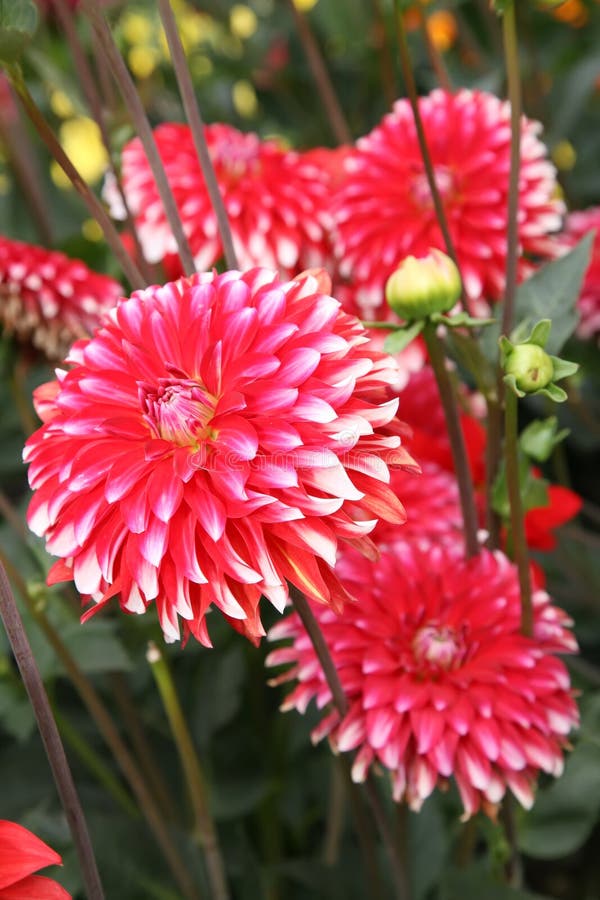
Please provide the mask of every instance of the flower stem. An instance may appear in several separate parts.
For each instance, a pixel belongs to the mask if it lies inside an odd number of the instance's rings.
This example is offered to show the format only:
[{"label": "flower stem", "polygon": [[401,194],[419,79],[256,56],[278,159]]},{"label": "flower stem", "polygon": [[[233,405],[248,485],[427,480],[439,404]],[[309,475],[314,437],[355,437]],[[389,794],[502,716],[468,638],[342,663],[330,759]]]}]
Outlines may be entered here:
[{"label": "flower stem", "polygon": [[[348,703],[339,676],[323,634],[306,598],[295,586],[289,584],[289,593],[294,607],[312,643],[331,693],[334,706],[342,721],[348,710]],[[405,889],[407,878],[402,862],[396,854],[393,835],[372,778],[369,776],[365,785],[365,791],[372,812],[388,854],[394,879],[397,900],[407,900]],[[366,868],[371,869],[370,861],[373,856],[373,851],[369,826],[364,820],[364,810],[360,796],[353,798],[352,794],[357,793],[351,774],[351,764],[346,758],[342,756],[342,764],[346,773],[357,832],[366,859]]]},{"label": "flower stem", "polygon": [[88,900],[103,900],[104,895],[85,819],[64,749],[40,674],[25,632],[4,567],[0,561],[0,615],[18,667],[31,702],[39,730],[74,842],[82,872]]},{"label": "flower stem", "polygon": [[115,42],[109,25],[96,0],[83,0],[83,7],[91,22],[100,46],[111,69],[142,145],[152,172],[161,201],[172,233],[176,243],[183,268],[187,275],[193,274],[196,270],[192,253],[184,230],[176,203],[158,150],[151,126],[134,82]]},{"label": "flower stem", "polygon": [[431,64],[441,88],[448,92],[452,92],[452,86],[448,72],[442,56],[437,47],[429,31],[427,15],[420,7],[416,7],[417,14],[421,30],[430,60]]},{"label": "flower stem", "polygon": [[[21,574],[12,567],[11,575],[27,608],[52,648],[99,730],[129,784],[180,889],[186,900],[198,900],[199,895],[188,874],[185,864],[167,830],[161,813],[139,772],[136,762],[123,741],[110,713],[90,681],[81,669],[41,607],[35,603]],[[8,569],[9,564],[0,549],[0,563]]]},{"label": "flower stem", "polygon": [[321,100],[327,114],[332,131],[339,144],[347,144],[352,142],[352,135],[346,119],[334,89],[321,52],[306,17],[292,0],[287,1],[314,80]]},{"label": "flower stem", "polygon": [[30,120],[53,157],[63,170],[83,200],[92,216],[99,224],[110,247],[120,264],[126,277],[134,288],[141,288],[145,286],[145,282],[139,270],[127,253],[115,227],[103,206],[91,190],[62,148],[55,134],[44,118],[25,83],[20,69],[13,65],[6,69],[12,86],[17,94]]},{"label": "flower stem", "polygon": [[524,518],[519,475],[518,446],[518,399],[512,390],[507,390],[505,398],[505,456],[506,478],[510,509],[511,535],[513,554],[518,573],[521,598],[521,629],[524,635],[533,636],[533,608],[532,604],[529,556],[525,533]]},{"label": "flower stem", "polygon": [[170,0],[158,0],[158,7],[169,47],[182,101],[190,128],[194,144],[206,186],[217,221],[223,247],[226,264],[229,269],[238,269],[238,262],[233,242],[229,220],[217,181],[204,132],[204,125],[196,98],[183,47],[178,31]]},{"label": "flower stem", "polygon": [[510,169],[508,194],[506,284],[502,324],[502,332],[508,336],[514,327],[515,302],[517,279],[518,247],[518,210],[519,194],[521,94],[516,22],[516,4],[513,0],[504,11],[502,19],[504,52],[507,75],[511,120]]},{"label": "flower stem", "polygon": [[[411,63],[405,25],[400,3],[400,0],[395,0],[395,13],[401,66],[409,101],[413,115],[416,133],[428,183],[438,223],[446,248],[447,253],[460,271],[455,248],[437,183],[431,156],[419,107],[417,90]],[[469,311],[468,299],[463,284],[461,301],[464,308]]]},{"label": "flower stem", "polygon": [[460,423],[458,408],[451,380],[445,365],[445,356],[442,344],[437,335],[435,325],[428,321],[425,326],[423,333],[432,367],[435,375],[445,416],[459,492],[465,537],[465,547],[467,557],[475,556],[479,551],[479,544],[477,536],[477,513],[473,485],[463,432]]},{"label": "flower stem", "polygon": [[373,43],[379,64],[382,91],[388,108],[392,106],[397,96],[393,58],[391,47],[386,26],[386,20],[382,0],[371,0],[374,18],[373,33]]},{"label": "flower stem", "polygon": [[170,670],[162,653],[156,644],[150,642],[146,654],[162,700],[181,761],[187,784],[194,814],[196,835],[204,853],[211,893],[214,900],[227,900],[230,896],[226,878],[225,869],[218,840],[216,828],[209,809],[201,766],[189,731]]}]

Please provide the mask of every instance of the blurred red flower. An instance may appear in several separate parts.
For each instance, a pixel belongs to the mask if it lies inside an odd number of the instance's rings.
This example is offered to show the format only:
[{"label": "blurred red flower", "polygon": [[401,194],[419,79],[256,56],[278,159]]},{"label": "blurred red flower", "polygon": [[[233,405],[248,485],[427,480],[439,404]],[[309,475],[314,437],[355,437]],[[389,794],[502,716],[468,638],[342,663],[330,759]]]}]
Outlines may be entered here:
[{"label": "blurred red flower", "polygon": [[0,819],[0,900],[71,900],[71,895],[57,882],[46,877],[32,874],[50,865],[62,865],[62,859],[59,855],[30,831],[16,823]]}]

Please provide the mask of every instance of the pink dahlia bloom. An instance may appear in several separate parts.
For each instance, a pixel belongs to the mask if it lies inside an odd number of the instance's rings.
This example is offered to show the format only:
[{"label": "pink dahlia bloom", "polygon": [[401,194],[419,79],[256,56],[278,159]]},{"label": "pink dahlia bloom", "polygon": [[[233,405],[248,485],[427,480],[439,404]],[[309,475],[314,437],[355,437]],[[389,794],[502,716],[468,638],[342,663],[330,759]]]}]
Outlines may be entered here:
[{"label": "pink dahlia bloom", "polygon": [[[535,593],[535,637],[521,635],[518,579],[514,566],[499,552],[482,551],[478,557],[467,561],[454,551],[436,547],[425,553],[399,541],[374,564],[350,550],[342,555],[336,571],[345,587],[356,596],[358,603],[348,603],[339,616],[325,607],[314,607],[350,706],[342,721],[337,712],[326,711],[312,738],[317,741],[328,735],[336,751],[357,751],[353,765],[353,779],[362,782],[372,764],[379,763],[390,771],[395,800],[404,799],[417,811],[436,786],[444,787],[454,776],[467,818],[481,808],[491,816],[508,788],[526,808],[532,805],[537,773],[561,774],[568,733],[578,721],[566,666],[552,654],[577,650],[566,615],[551,604],[545,592]],[[292,644],[272,651],[267,665],[293,664],[275,683],[295,679],[298,683],[281,708],[304,711],[313,698],[321,710],[331,702],[331,696],[310,641],[295,613],[286,617],[269,632],[270,639],[291,638]]]},{"label": "pink dahlia bloom", "polygon": [[51,582],[73,578],[80,593],[93,601],[92,612],[117,594],[122,610],[141,614],[154,601],[166,639],[178,639],[180,617],[186,633],[209,645],[204,615],[213,605],[253,641],[263,635],[258,606],[263,594],[282,612],[288,598],[288,580],[314,599],[340,607],[345,594],[332,570],[340,537],[370,552],[370,533],[379,517],[402,523],[405,511],[389,486],[389,466],[415,466],[401,444],[396,399],[389,399],[389,388],[397,376],[393,359],[370,349],[365,331],[328,293],[328,277],[306,274],[291,282],[281,282],[272,270],[257,269],[244,273],[205,274],[137,292],[114,309],[92,339],[74,345],[57,382],[38,391],[38,410],[45,423],[28,441],[25,454],[34,495],[27,515],[31,529],[46,538],[49,552],[60,557],[49,576]]},{"label": "pink dahlia bloom", "polygon": [[580,319],[577,330],[578,336],[583,339],[589,339],[600,335],[600,206],[574,212],[567,217],[565,238],[571,247],[592,230],[595,234],[590,263],[585,278],[581,294],[578,301]]},{"label": "pink dahlia bloom", "polygon": [[[227,124],[212,124],[205,128],[206,140],[229,219],[239,264],[242,269],[258,265],[271,267],[289,276],[300,268],[322,264],[329,191],[327,170],[301,154],[284,150],[275,140],[263,141],[254,133],[243,134]],[[224,255],[215,217],[188,125],[170,123],[157,126],[154,134],[198,270],[209,269]],[[177,248],[140,140],[136,137],[124,147],[122,158],[122,172],[125,194],[136,222],[144,254],[150,262],[166,261],[170,267]],[[123,218],[124,209],[110,179],[105,192],[114,218]]]},{"label": "pink dahlia bloom", "polygon": [[[355,152],[345,162],[347,179],[335,196],[333,209],[338,235],[336,248],[342,273],[354,283],[367,318],[374,315],[383,302],[383,288],[388,277],[407,255],[425,256],[431,247],[445,249],[437,221],[419,148],[410,103],[403,98],[371,133],[357,141]],[[419,105],[439,188],[442,196],[467,293],[473,299],[497,300],[501,297],[505,282],[507,201],[510,148],[510,109],[507,103],[485,92],[463,90],[453,93],[437,90],[420,99]],[[543,257],[557,251],[547,234],[560,229],[563,204],[555,198],[555,170],[546,157],[546,149],[538,138],[540,124],[522,118],[520,193],[519,204],[520,275],[531,269],[525,257]]]},{"label": "pink dahlia bloom", "polygon": [[74,340],[90,335],[98,325],[104,312],[114,307],[122,293],[122,287],[110,277],[90,270],[83,262],[68,257],[62,253],[0,236],[0,324],[9,333],[14,333],[19,339],[30,342],[51,358],[61,358]]}]

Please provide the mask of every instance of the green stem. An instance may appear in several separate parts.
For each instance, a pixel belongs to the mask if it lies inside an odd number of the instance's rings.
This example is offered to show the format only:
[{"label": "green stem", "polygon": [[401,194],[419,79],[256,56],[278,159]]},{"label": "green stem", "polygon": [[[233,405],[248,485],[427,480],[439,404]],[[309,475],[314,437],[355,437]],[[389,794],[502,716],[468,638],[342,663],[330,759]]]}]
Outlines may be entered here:
[{"label": "green stem", "polygon": [[185,864],[167,830],[161,813],[139,772],[137,764],[123,741],[110,713],[90,681],[82,670],[39,604],[35,603],[22,576],[0,550],[0,561],[9,571],[29,612],[35,620],[52,648],[99,730],[129,784],[180,889],[186,900],[198,900],[198,893],[190,878]]},{"label": "green stem", "polygon": [[371,0],[374,18],[373,37],[373,43],[379,64],[382,91],[387,105],[390,109],[397,97],[393,57],[391,46],[386,25],[386,20],[382,0]]},{"label": "green stem", "polygon": [[510,107],[511,130],[509,187],[508,192],[507,235],[506,284],[502,323],[502,333],[509,335],[514,326],[516,288],[517,284],[518,246],[518,218],[521,127],[521,92],[516,23],[516,4],[513,0],[505,10],[502,17],[504,53],[508,84],[508,96]]},{"label": "green stem", "polygon": [[182,265],[187,276],[196,272],[194,260],[183,226],[176,202],[159,153],[152,129],[134,82],[116,44],[110,27],[96,0],[83,0],[83,7],[91,22],[100,46],[111,69],[147,158],[169,225],[177,246]]},{"label": "green stem", "polygon": [[102,758],[76,728],[71,724],[67,718],[54,709],[54,717],[61,733],[67,743],[81,759],[88,769],[104,787],[123,811],[132,818],[139,819],[141,815],[130,794],[126,791]]},{"label": "green stem", "polygon": [[0,562],[0,615],[18,667],[31,702],[38,727],[73,839],[82,872],[84,884],[89,900],[103,900],[104,895],[87,826],[67,758],[39,671],[34,657],[3,565]]},{"label": "green stem", "polygon": [[329,795],[327,805],[327,817],[322,852],[322,859],[325,865],[329,867],[335,866],[339,857],[340,843],[343,829],[346,794],[344,775],[338,763],[337,758],[333,757],[330,764]]},{"label": "green stem", "polygon": [[[416,133],[428,183],[438,223],[446,248],[447,254],[453,261],[460,273],[460,267],[458,262],[455,248],[442,200],[437,184],[435,172],[419,107],[419,100],[411,62],[405,25],[401,7],[400,0],[394,0],[397,31],[401,65],[407,93],[413,115]],[[468,300],[463,284],[461,299],[464,309],[470,312]]]},{"label": "green stem", "polygon": [[11,84],[18,95],[25,111],[51,154],[63,170],[83,200],[92,216],[99,224],[110,247],[120,264],[126,277],[134,288],[144,288],[145,282],[139,270],[127,253],[115,227],[103,206],[91,190],[62,148],[55,134],[44,118],[27,87],[19,68],[13,65],[6,69]]},{"label": "green stem", "polygon": [[226,264],[229,269],[238,269],[238,262],[233,242],[230,225],[224,203],[219,188],[204,132],[204,125],[196,98],[183,47],[171,5],[170,0],[158,0],[159,11],[171,54],[172,61],[179,89],[203,176],[217,222],[225,257]]},{"label": "green stem", "polygon": [[209,807],[201,766],[191,737],[170,670],[162,653],[156,644],[149,642],[147,656],[157,685],[181,761],[194,813],[196,837],[203,849],[212,896],[216,900],[228,900],[230,895],[216,829]]},{"label": "green stem", "polygon": [[446,365],[443,346],[437,335],[435,325],[427,320],[423,333],[432,367],[435,375],[445,416],[459,492],[465,537],[465,547],[467,557],[475,556],[479,552],[477,512],[472,479],[464,437],[460,423],[459,413],[453,386]]},{"label": "green stem", "polygon": [[306,17],[298,8],[293,0],[287,0],[289,8],[294,20],[299,38],[302,45],[323,106],[327,114],[332,131],[339,144],[350,144],[352,140],[352,135],[335,91],[321,52]]},{"label": "green stem", "polygon": [[533,633],[533,608],[532,604],[529,556],[525,533],[524,516],[519,475],[518,444],[518,399],[512,390],[507,390],[505,400],[505,455],[506,477],[510,508],[511,535],[514,558],[518,571],[521,599],[521,631],[530,637]]}]

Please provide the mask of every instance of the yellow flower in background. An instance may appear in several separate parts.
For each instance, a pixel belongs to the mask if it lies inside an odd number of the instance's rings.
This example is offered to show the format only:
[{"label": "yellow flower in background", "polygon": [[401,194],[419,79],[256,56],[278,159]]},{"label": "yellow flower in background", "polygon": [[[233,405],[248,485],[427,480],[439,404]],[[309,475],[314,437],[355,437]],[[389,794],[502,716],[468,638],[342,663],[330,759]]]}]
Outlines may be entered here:
[{"label": "yellow flower in background", "polygon": [[239,115],[245,118],[251,118],[256,115],[258,108],[258,102],[254,88],[249,81],[243,79],[235,82],[232,89],[232,98],[234,106]]},{"label": "yellow flower in background", "polygon": [[91,218],[85,220],[82,224],[81,231],[86,240],[93,242],[98,242],[102,240],[104,235],[101,227],[96,220]]},{"label": "yellow flower in background", "polygon": [[74,115],[75,110],[71,100],[66,93],[61,90],[53,90],[50,95],[50,107],[55,115],[61,118],[68,118]]},{"label": "yellow flower in background", "polygon": [[553,162],[560,171],[570,171],[576,163],[577,155],[576,151],[571,142],[565,139],[560,141],[552,148],[551,155]]},{"label": "yellow flower in background", "polygon": [[319,0],[294,0],[295,7],[302,12],[306,12],[312,9],[316,4]]},{"label": "yellow flower in background", "polygon": [[455,42],[458,32],[456,20],[452,13],[442,10],[433,12],[427,19],[426,26],[432,42],[437,49],[443,52],[449,49]]},{"label": "yellow flower in background", "polygon": [[[108,161],[107,153],[102,141],[99,127],[95,121],[86,117],[76,117],[63,122],[59,130],[59,139],[64,150],[86,182],[91,183],[95,182],[104,174]],[[61,188],[66,188],[70,186],[70,181],[55,161],[51,165],[51,175],[54,182]]]},{"label": "yellow flower in background", "polygon": [[153,73],[160,61],[160,53],[154,46],[135,46],[130,49],[127,56],[129,67],[134,75],[140,79],[148,78]]},{"label": "yellow flower in background", "polygon": [[146,45],[152,42],[155,32],[155,26],[153,21],[141,11],[130,10],[125,12],[120,21],[121,29],[123,36],[128,43],[134,45]]},{"label": "yellow flower in background", "polygon": [[256,14],[249,6],[241,4],[236,4],[231,8],[229,19],[231,32],[237,37],[241,39],[249,39],[256,31],[258,27],[258,20]]}]

